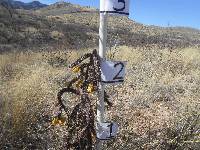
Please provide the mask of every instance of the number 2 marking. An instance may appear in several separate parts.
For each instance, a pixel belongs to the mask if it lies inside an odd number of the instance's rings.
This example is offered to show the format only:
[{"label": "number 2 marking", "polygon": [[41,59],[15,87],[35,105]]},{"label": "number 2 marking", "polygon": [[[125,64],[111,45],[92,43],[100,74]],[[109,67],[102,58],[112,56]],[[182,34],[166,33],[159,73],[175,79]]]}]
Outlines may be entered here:
[{"label": "number 2 marking", "polygon": [[120,65],[121,67],[121,68],[114,78],[112,79],[115,80],[120,80],[124,78],[118,75],[122,72],[122,71],[124,67],[124,64],[121,62],[119,62],[114,65],[115,68]]},{"label": "number 2 marking", "polygon": [[118,0],[118,3],[123,3],[123,7],[121,8],[117,8],[113,7],[114,10],[117,11],[123,11],[125,8],[125,0]]},{"label": "number 2 marking", "polygon": [[112,123],[106,127],[110,127],[110,137],[106,137],[109,138],[114,137],[112,136],[113,128],[113,123]]}]

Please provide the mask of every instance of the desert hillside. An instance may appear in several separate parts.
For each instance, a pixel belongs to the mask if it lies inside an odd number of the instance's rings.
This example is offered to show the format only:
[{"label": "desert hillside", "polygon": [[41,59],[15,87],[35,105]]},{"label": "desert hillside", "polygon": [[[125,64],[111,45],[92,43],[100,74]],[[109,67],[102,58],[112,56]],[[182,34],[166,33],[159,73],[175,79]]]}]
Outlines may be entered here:
[{"label": "desert hillside", "polygon": [[[118,135],[115,139],[104,142],[104,149],[109,150],[148,150],[152,149],[165,150],[200,150],[200,55],[200,30],[186,27],[167,27],[149,26],[138,23],[125,17],[120,17],[110,16],[108,26],[107,58],[110,60],[120,60],[127,61],[126,72],[126,78],[124,84],[113,86],[107,86],[106,90],[109,96],[109,100],[113,103],[112,107],[106,107],[106,112],[107,120],[117,122],[120,127]],[[80,6],[69,3],[58,3],[40,8],[26,9],[20,6],[15,9],[9,0],[0,1],[0,149],[16,150],[21,149],[33,150],[36,149],[66,149],[68,130],[67,126],[52,126],[51,122],[55,114],[57,99],[57,92],[68,85],[69,81],[76,75],[67,67],[82,55],[98,48],[98,35],[99,17],[98,10],[94,8]],[[76,102],[76,98],[65,95],[64,97],[67,101],[68,107],[73,108]],[[96,93],[89,96],[95,104]]]},{"label": "desert hillside", "polygon": [[[78,49],[81,47],[89,48],[90,47],[97,47],[98,43],[98,31],[99,19],[98,10],[88,7],[83,7],[67,3],[57,3],[40,9],[27,11],[22,9],[18,10],[12,8],[12,6],[6,8],[1,4],[0,21],[1,30],[0,35],[0,51],[5,51],[9,50],[13,47],[21,49],[26,48],[38,47],[40,48],[50,46],[66,45],[66,46],[74,49]],[[181,27],[172,27],[164,28],[153,26],[146,26],[133,21],[124,17],[109,17],[108,43],[108,47],[112,47],[113,42],[117,40],[119,44],[128,46],[137,47],[152,48],[157,47],[162,49],[167,48],[175,49],[176,48],[195,47],[199,47],[200,36],[200,32],[199,30]]]}]

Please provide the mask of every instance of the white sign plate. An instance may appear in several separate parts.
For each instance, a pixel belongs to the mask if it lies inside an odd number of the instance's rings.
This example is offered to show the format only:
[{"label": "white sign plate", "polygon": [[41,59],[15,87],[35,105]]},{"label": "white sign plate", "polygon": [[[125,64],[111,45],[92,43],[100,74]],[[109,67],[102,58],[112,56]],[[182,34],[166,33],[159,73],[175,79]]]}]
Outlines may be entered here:
[{"label": "white sign plate", "polygon": [[109,61],[101,61],[101,81],[104,83],[116,84],[121,83],[124,81],[125,73],[125,68],[126,62],[114,61],[115,62]]},{"label": "white sign plate", "polygon": [[129,0],[100,0],[100,13],[104,13],[105,12],[114,14],[129,15]]},{"label": "white sign plate", "polygon": [[118,125],[115,123],[97,123],[96,129],[97,137],[98,139],[103,140],[109,140],[113,138],[117,135],[118,131]]}]

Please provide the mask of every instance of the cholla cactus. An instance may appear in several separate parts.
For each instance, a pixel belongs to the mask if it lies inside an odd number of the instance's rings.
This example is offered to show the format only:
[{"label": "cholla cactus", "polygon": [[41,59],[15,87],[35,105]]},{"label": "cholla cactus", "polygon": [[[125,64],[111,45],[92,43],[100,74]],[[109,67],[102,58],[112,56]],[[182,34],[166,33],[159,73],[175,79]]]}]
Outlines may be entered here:
[{"label": "cholla cactus", "polygon": [[[78,76],[73,79],[70,81],[68,86],[59,91],[57,96],[58,98],[58,102],[60,109],[58,114],[53,120],[53,125],[62,124],[63,124],[62,113],[63,109],[68,115],[68,123],[67,121],[68,129],[68,142],[67,146],[68,149],[72,148],[77,149],[92,149],[96,139],[96,134],[94,122],[95,119],[94,114],[94,109],[96,106],[94,107],[90,100],[89,95],[90,93],[94,93],[96,90],[98,93],[98,84],[101,80],[100,63],[100,59],[98,55],[96,50],[94,50],[93,53],[86,54],[82,57],[72,64],[69,66],[71,67],[73,72],[78,73]],[[80,102],[76,105],[75,106],[71,112],[70,113],[63,101],[62,96],[65,93],[70,93],[76,96],[80,96]],[[112,105],[111,104],[108,100],[108,96],[109,95],[105,94],[105,100],[107,101],[108,105]],[[81,63],[87,61],[85,60],[89,59],[89,62],[85,63]]]}]

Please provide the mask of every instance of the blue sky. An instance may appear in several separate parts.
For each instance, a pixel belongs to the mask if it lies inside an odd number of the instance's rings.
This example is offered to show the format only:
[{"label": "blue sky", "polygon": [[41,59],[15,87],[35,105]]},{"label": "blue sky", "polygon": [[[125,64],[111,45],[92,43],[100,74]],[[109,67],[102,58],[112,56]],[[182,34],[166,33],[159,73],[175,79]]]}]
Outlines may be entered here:
[{"label": "blue sky", "polygon": [[[192,27],[200,29],[200,0],[129,0],[131,1],[130,8],[130,18],[138,22],[149,25],[168,26],[168,25],[173,26],[183,26]],[[99,8],[99,1],[101,0],[64,0],[75,4],[79,4],[85,6],[92,6],[98,8]],[[56,2],[59,0],[38,0],[41,2],[47,4],[51,4]],[[21,1],[25,2],[29,2],[32,0],[21,0]]]}]

